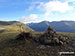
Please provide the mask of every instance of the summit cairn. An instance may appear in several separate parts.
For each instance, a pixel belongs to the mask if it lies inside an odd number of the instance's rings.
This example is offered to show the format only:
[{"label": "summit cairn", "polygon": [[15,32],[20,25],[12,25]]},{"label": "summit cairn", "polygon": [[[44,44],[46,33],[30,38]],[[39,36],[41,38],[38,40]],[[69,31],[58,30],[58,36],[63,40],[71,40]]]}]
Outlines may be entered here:
[{"label": "summit cairn", "polygon": [[38,41],[43,44],[54,45],[62,45],[66,43],[68,43],[68,39],[69,39],[67,36],[65,37],[62,35],[57,34],[55,30],[54,30],[49,26],[47,30],[48,31],[43,32],[45,33],[37,38],[40,39]]}]

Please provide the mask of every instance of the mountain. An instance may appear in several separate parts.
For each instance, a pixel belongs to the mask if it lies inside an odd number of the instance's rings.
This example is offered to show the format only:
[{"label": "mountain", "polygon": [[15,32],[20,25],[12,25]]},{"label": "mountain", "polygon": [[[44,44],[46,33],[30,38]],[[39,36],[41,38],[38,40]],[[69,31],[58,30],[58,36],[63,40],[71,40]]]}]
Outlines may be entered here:
[{"label": "mountain", "polygon": [[[7,31],[9,32],[14,31],[21,31],[19,30],[23,28],[25,30],[23,31],[28,31],[33,30],[27,26],[23,23],[16,21],[0,21],[0,32]],[[20,28],[21,25],[22,28]]]},{"label": "mountain", "polygon": [[43,21],[39,23],[30,23],[26,25],[28,26],[34,30],[37,31],[43,31],[47,30],[48,26],[52,26],[50,27],[52,28],[58,32],[71,32],[75,33],[75,21],[55,21],[51,22],[47,21]]}]

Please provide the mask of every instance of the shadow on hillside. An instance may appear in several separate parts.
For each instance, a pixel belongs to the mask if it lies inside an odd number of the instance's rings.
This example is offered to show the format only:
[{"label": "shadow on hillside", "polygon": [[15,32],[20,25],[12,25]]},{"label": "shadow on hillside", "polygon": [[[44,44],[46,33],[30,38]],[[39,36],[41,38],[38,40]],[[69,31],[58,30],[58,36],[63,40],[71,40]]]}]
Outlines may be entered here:
[{"label": "shadow on hillside", "polygon": [[0,33],[3,33],[4,31],[5,30],[0,30]]}]

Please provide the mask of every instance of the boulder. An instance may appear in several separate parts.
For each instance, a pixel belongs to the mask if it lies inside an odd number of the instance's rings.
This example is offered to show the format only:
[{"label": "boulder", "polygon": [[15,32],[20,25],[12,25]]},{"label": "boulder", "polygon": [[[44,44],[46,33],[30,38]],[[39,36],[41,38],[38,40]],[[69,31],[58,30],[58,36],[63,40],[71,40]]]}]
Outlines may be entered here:
[{"label": "boulder", "polygon": [[32,38],[32,34],[28,32],[21,32],[17,37],[16,39],[19,40],[24,40]]}]

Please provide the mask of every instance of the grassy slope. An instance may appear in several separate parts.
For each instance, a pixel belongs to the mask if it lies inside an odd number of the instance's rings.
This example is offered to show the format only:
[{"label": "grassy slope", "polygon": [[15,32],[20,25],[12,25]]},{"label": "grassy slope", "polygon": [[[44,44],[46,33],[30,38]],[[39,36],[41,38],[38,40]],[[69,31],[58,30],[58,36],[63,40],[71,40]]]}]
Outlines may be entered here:
[{"label": "grassy slope", "polygon": [[[18,32],[9,32],[11,33],[7,32],[3,32],[5,33],[1,33],[0,36],[0,56],[56,56],[54,55],[59,56],[61,55],[58,55],[58,52],[63,51],[74,51],[75,50],[74,46],[75,48],[75,43],[73,44],[72,42],[72,46],[65,45],[63,46],[59,46],[53,47],[53,46],[50,48],[40,49],[36,48],[40,45],[39,44],[34,42],[31,40],[32,41],[27,40],[25,41],[15,40],[16,36],[20,33]],[[75,40],[75,33],[60,33],[58,34],[63,34],[71,36],[72,39]],[[36,32],[34,33],[33,34],[34,38],[36,36],[38,36],[43,33],[40,32]]]},{"label": "grassy slope", "polygon": [[20,22],[14,21],[9,22],[3,21],[1,22],[0,23],[0,31],[3,30],[6,32],[16,32],[20,31],[20,29],[19,25],[21,25],[23,27],[25,31],[29,31],[33,29],[31,29],[24,24]]}]

